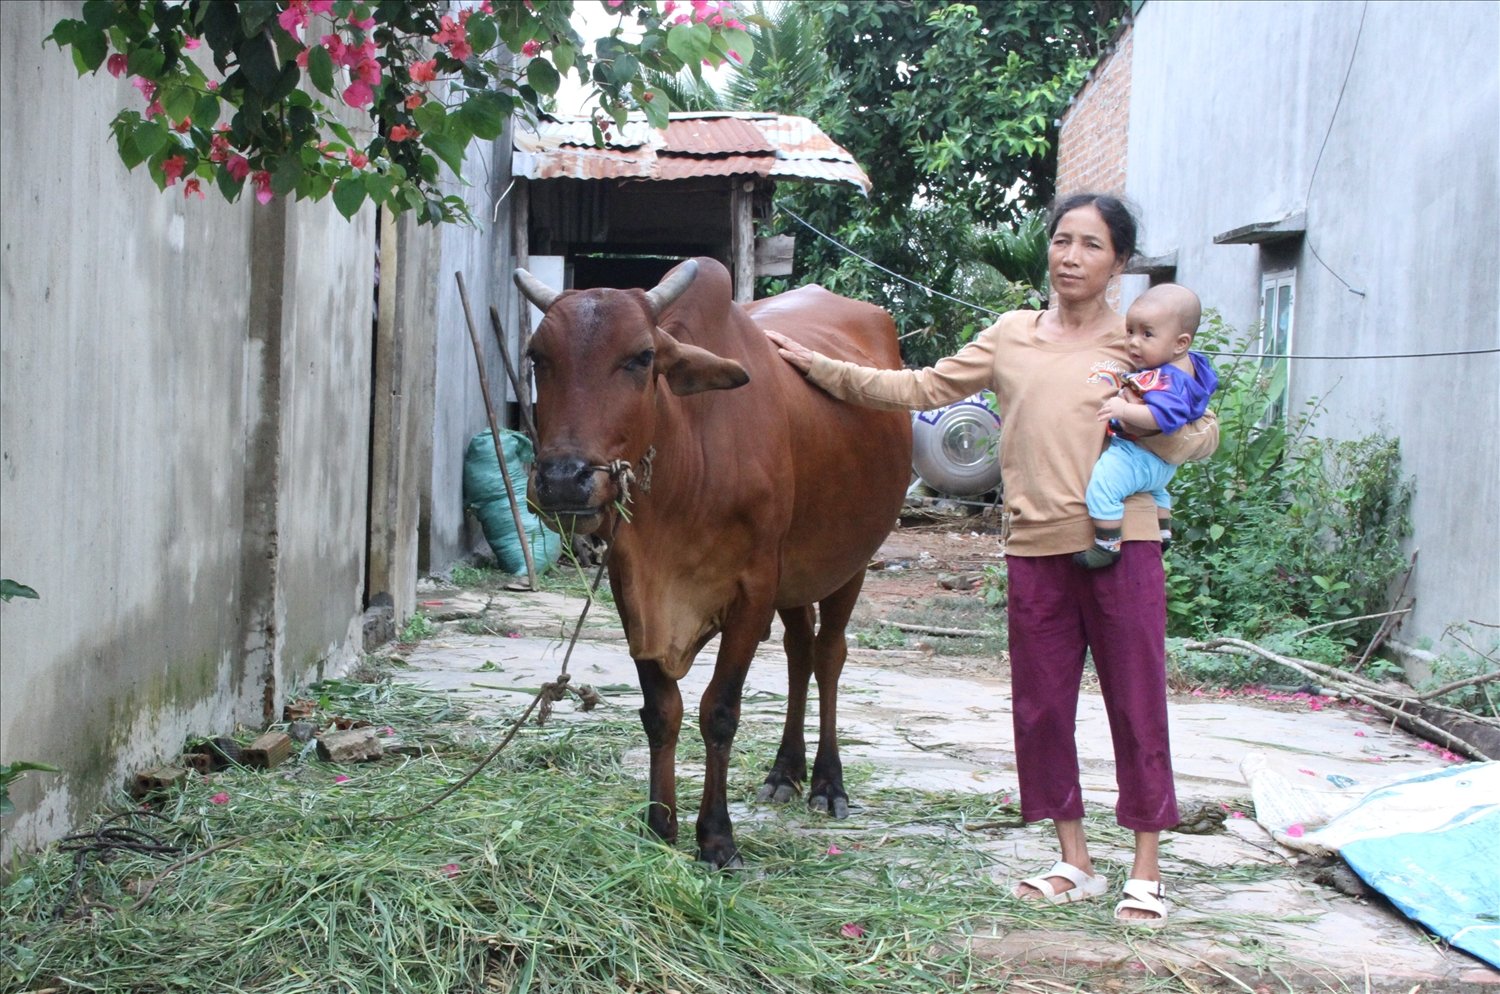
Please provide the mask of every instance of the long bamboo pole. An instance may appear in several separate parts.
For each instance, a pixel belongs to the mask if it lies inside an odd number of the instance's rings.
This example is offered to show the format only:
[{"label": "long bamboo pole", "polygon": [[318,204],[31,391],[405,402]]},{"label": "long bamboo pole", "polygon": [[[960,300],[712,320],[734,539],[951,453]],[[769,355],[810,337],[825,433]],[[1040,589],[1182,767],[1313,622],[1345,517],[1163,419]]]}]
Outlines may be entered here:
[{"label": "long bamboo pole", "polygon": [[530,588],[533,592],[538,589],[537,575],[530,544],[523,525],[519,504],[508,470],[503,451],[500,429],[489,389],[481,341],[474,322],[462,272],[454,271],[468,330],[475,353],[481,389],[497,459],[514,521],[516,532],[525,560]]}]

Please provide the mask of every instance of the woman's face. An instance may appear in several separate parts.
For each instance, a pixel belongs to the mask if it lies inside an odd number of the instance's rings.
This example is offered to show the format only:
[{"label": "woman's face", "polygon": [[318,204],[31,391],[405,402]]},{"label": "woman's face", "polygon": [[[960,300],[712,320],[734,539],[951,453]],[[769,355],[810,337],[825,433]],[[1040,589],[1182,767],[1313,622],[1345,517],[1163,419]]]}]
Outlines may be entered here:
[{"label": "woman's face", "polygon": [[1118,259],[1109,229],[1096,207],[1090,204],[1072,210],[1061,217],[1050,241],[1048,255],[1051,284],[1059,299],[1070,302],[1081,302],[1103,295],[1110,279],[1123,270],[1123,261]]}]

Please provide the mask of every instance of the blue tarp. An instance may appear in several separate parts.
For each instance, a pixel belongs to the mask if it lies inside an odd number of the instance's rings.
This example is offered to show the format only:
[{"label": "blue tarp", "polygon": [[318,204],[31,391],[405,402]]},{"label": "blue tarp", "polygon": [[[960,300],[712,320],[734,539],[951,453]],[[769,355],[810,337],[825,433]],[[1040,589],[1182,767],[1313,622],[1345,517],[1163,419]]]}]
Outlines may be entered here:
[{"label": "blue tarp", "polygon": [[[1371,792],[1352,809],[1334,819],[1319,835],[1335,845],[1342,857],[1369,885],[1387,897],[1401,911],[1453,945],[1500,969],[1500,762],[1462,764],[1391,784]],[[1406,815],[1420,810],[1420,825]]]}]

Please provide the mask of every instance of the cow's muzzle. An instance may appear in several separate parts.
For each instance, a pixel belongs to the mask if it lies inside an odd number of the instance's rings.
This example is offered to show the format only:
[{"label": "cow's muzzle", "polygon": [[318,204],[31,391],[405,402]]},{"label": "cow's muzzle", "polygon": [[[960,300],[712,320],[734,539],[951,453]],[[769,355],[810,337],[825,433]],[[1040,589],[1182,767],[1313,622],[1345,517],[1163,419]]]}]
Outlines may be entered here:
[{"label": "cow's muzzle", "polygon": [[542,516],[544,523],[558,531],[581,535],[590,534],[602,525],[604,509],[613,498],[609,491],[609,476],[603,468],[574,457],[539,459],[535,464],[528,496],[529,502]]}]

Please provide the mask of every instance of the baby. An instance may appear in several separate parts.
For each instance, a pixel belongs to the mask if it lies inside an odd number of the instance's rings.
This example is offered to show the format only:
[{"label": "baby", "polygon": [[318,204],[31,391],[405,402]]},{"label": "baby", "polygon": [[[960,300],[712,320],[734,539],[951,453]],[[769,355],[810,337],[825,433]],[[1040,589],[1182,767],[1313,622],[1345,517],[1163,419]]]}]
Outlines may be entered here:
[{"label": "baby", "polygon": [[1152,287],[1133,302],[1126,314],[1126,346],[1135,371],[1127,375],[1119,392],[1102,404],[1097,418],[1111,423],[1108,445],[1095,466],[1086,493],[1086,503],[1095,528],[1095,545],[1073,557],[1078,565],[1091,569],[1108,567],[1120,559],[1125,499],[1135,493],[1150,492],[1156,502],[1164,550],[1171,540],[1171,499],[1166,489],[1177,468],[1133,442],[1133,438],[1158,432],[1170,434],[1202,416],[1219,379],[1205,355],[1189,350],[1201,318],[1201,304],[1195,292],[1176,284],[1160,284]]}]

